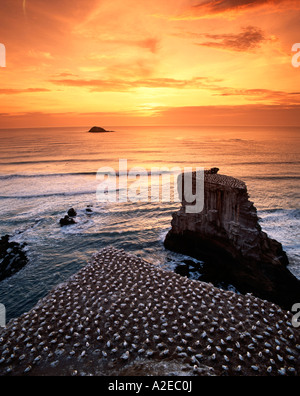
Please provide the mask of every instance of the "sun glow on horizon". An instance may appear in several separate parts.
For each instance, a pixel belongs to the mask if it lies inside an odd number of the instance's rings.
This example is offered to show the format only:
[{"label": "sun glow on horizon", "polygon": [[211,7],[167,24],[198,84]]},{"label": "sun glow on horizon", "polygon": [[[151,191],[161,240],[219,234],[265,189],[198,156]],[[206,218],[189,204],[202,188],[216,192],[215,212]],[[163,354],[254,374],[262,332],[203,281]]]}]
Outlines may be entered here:
[{"label": "sun glow on horizon", "polygon": [[22,0],[21,7],[9,0],[3,0],[3,22],[0,27],[1,37],[7,49],[8,57],[7,67],[0,70],[0,98],[2,102],[0,121],[3,126],[17,126],[25,122],[30,126],[63,122],[67,125],[80,124],[91,115],[112,125],[118,123],[139,124],[144,116],[144,123],[172,124],[177,123],[225,122],[236,123],[262,122],[268,124],[277,117],[288,124],[299,124],[299,117],[295,117],[300,105],[299,70],[291,66],[291,48],[293,43],[299,42],[298,27],[300,8],[297,2],[290,1],[280,4],[280,14],[275,4],[256,0],[239,10],[226,0],[219,2],[223,4],[216,12],[213,1],[206,1],[206,7],[191,7],[189,0],[144,1],[128,0],[92,0],[88,2],[65,0],[46,2]]}]

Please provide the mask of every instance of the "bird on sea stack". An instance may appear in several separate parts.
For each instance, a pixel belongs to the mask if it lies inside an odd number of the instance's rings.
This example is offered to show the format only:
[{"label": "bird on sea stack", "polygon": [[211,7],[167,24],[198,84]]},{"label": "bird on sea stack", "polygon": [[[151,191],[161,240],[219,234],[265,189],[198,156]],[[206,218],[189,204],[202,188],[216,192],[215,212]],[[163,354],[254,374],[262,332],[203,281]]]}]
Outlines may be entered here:
[{"label": "bird on sea stack", "polygon": [[193,281],[148,263],[122,250],[106,248],[94,256],[90,263],[66,283],[58,286],[29,312],[12,321],[0,333],[0,375],[113,375],[154,373],[154,367],[161,365],[160,373],[173,375],[183,370],[187,375],[251,375],[296,376],[300,374],[300,343],[299,330],[293,327],[291,314],[273,304],[250,295],[242,296],[229,291],[223,291],[203,282]]}]

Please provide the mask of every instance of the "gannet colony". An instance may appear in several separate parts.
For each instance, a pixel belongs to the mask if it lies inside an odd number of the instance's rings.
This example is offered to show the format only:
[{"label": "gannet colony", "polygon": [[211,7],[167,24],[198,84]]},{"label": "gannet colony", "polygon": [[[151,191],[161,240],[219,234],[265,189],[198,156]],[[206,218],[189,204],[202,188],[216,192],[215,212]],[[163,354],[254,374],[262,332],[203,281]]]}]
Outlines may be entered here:
[{"label": "gannet colony", "polygon": [[89,264],[65,283],[57,287],[29,312],[12,321],[0,333],[0,375],[158,375],[199,375],[296,376],[300,374],[300,331],[292,326],[292,315],[275,304],[250,295],[241,295],[215,288],[211,284],[190,280],[151,264],[122,250],[106,248],[94,256]]}]

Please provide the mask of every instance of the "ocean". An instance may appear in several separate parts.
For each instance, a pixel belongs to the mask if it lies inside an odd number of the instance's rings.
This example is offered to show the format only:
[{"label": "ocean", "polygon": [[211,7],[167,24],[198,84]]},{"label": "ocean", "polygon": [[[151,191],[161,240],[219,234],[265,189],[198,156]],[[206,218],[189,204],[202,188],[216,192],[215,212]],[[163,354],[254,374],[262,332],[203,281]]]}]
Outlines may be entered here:
[{"label": "ocean", "polygon": [[[0,130],[0,236],[7,234],[12,236],[14,241],[27,244],[28,265],[12,277],[0,282],[0,303],[5,305],[8,320],[19,316],[30,309],[55,286],[63,282],[87,264],[92,255],[104,247],[111,245],[137,255],[150,262],[170,270],[187,257],[165,250],[163,244],[164,238],[170,228],[172,213],[180,208],[179,202],[98,202],[96,193],[100,182],[96,176],[99,168],[109,167],[118,171],[120,159],[127,160],[129,170],[135,167],[141,167],[149,171],[154,168],[193,167],[220,168],[220,173],[239,178],[246,182],[250,197],[258,210],[261,226],[268,235],[282,243],[290,261],[290,270],[300,279],[299,183],[300,177],[300,127],[217,127],[211,126],[173,127],[120,127],[108,126],[112,133],[96,134],[87,133],[89,127],[20,129]],[[71,207],[77,211],[77,224],[67,227],[60,227],[59,221]]]}]

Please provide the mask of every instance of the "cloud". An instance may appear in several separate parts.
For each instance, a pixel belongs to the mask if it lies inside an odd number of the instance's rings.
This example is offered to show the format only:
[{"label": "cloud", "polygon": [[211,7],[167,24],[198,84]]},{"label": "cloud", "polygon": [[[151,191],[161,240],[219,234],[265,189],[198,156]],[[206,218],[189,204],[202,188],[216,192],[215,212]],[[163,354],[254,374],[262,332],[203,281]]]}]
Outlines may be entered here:
[{"label": "cloud", "polygon": [[136,124],[140,125],[140,120],[142,116],[143,122],[149,123],[149,116],[145,117],[145,114],[137,108],[131,111],[107,112],[103,111],[95,112],[84,112],[80,113],[76,112],[69,112],[65,111],[59,112],[35,111],[13,112],[0,112],[1,129],[10,128],[24,128],[25,124],[27,128],[36,127],[55,127],[70,126],[78,125],[76,126],[85,125],[82,129],[84,131],[89,130],[86,128],[92,125],[97,125],[100,121],[104,127],[119,125],[129,125],[131,126]]},{"label": "cloud", "polygon": [[71,79],[49,80],[52,84],[74,87],[88,87],[93,92],[124,92],[139,88],[161,88],[184,89],[196,89],[209,87],[211,80],[204,77],[195,77],[195,78],[184,80],[169,78],[156,78],[144,79],[128,80],[123,79],[97,80],[75,79]]},{"label": "cloud", "polygon": [[131,38],[125,39],[98,39],[97,41],[103,45],[104,43],[109,45],[126,46],[132,47],[136,47],[147,50],[154,54],[157,53],[158,49],[159,49],[160,39],[152,37],[145,37],[147,38],[139,39],[129,39]]},{"label": "cloud", "polygon": [[262,43],[266,42],[268,40],[264,32],[259,28],[253,26],[250,26],[242,28],[242,32],[235,34],[209,34],[197,35],[209,40],[204,42],[196,43],[196,45],[228,50],[241,52],[252,51],[260,47]]},{"label": "cloud", "polygon": [[19,94],[36,93],[51,92],[51,90],[42,88],[27,88],[25,89],[0,89],[0,95],[12,95]]},{"label": "cloud", "polygon": [[35,59],[50,60],[54,59],[50,52],[45,52],[31,49],[31,50],[28,51],[28,56]]},{"label": "cloud", "polygon": [[223,88],[220,92],[215,94],[219,96],[242,96],[246,97],[251,100],[259,101],[263,101],[267,102],[268,101],[275,105],[275,104],[282,105],[296,105],[300,104],[300,92],[294,91],[296,92],[288,92],[275,90],[263,89],[243,89],[227,88]]},{"label": "cloud", "polygon": [[141,48],[147,49],[153,53],[155,53],[158,51],[160,42],[160,39],[150,37],[143,40],[137,41],[137,43],[136,44]]},{"label": "cloud", "polygon": [[282,6],[285,9],[300,9],[299,0],[209,0],[205,1],[202,1],[187,8],[179,15],[173,19],[196,19],[219,16],[227,17],[232,17],[259,7],[263,7],[269,12],[274,12],[277,8]]},{"label": "cloud", "polygon": [[130,37],[126,38],[122,37],[118,38],[111,38],[107,37],[107,34],[95,36],[94,31],[93,34],[85,34],[85,38],[92,40],[102,45],[100,46],[107,45],[109,49],[113,46],[119,47],[135,47],[147,50],[154,54],[157,53],[160,46],[160,39],[155,37],[144,37],[140,39],[135,39]]},{"label": "cloud", "polygon": [[67,72],[62,72],[60,73],[54,74],[53,77],[58,78],[63,77],[61,78],[65,77],[63,78],[70,77],[78,77],[78,75],[73,73]]},{"label": "cloud", "polygon": [[229,87],[222,86],[223,80],[218,80],[207,77],[196,77],[184,80],[171,78],[156,78],[129,80],[125,79],[95,80],[79,79],[61,79],[50,80],[51,83],[68,87],[89,88],[90,92],[131,92],[139,88],[164,89],[189,90],[197,90],[202,89],[210,93],[214,96],[221,96],[225,97],[238,96],[242,96],[246,99],[252,101],[264,101],[271,104],[296,104],[300,103],[300,92],[291,92],[275,90],[251,88],[253,89]]}]

